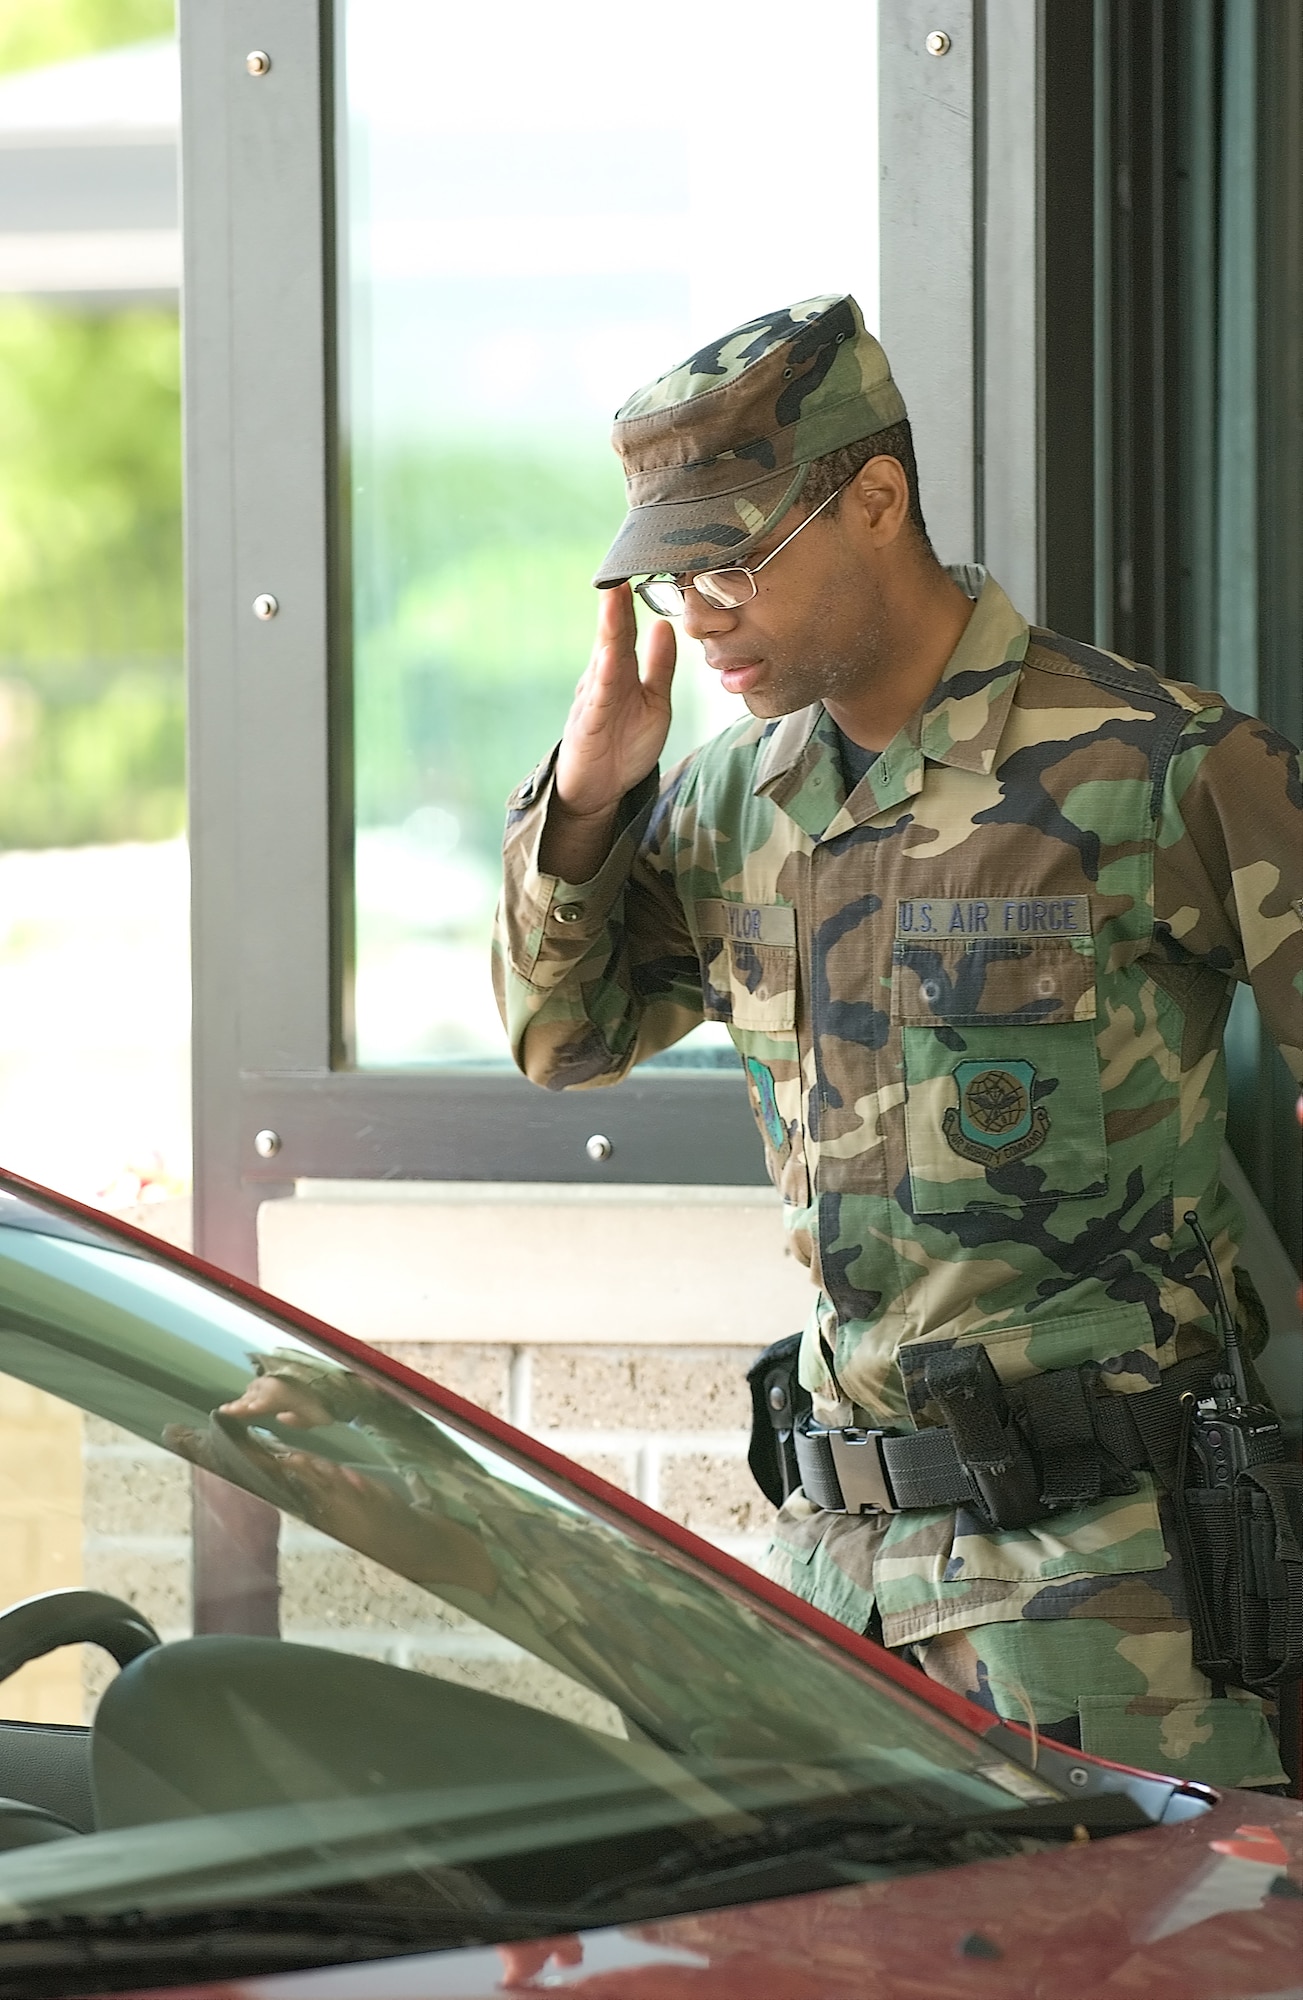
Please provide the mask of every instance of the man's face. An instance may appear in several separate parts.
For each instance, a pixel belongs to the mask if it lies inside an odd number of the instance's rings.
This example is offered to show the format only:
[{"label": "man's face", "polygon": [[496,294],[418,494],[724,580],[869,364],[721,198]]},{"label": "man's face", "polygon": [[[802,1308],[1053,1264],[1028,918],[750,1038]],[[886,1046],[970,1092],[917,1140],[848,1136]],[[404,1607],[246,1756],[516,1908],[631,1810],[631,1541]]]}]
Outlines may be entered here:
[{"label": "man's face", "polygon": [[[845,495],[755,576],[758,595],[735,609],[717,609],[690,588],[685,595],[684,630],[702,645],[706,659],[729,692],[740,694],[753,714],[767,718],[787,714],[819,700],[835,702],[863,694],[879,672],[884,654],[885,623],[878,569],[842,512],[851,496]],[[748,557],[746,566],[753,569],[792,532],[799,517],[794,509]]]}]

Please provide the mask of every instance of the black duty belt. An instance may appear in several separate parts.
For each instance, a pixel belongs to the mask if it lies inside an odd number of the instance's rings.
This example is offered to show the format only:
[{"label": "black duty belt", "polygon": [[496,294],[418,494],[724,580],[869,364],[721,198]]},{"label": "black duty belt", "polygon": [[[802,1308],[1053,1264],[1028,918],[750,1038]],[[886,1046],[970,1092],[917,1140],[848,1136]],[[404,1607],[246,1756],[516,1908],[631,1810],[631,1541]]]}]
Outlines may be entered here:
[{"label": "black duty belt", "polygon": [[954,1350],[929,1367],[928,1386],[950,1421],[911,1433],[819,1426],[808,1413],[796,1420],[792,1438],[802,1487],[808,1500],[824,1510],[858,1514],[964,1505],[1004,1526],[1018,1526],[1107,1495],[1135,1491],[1134,1472],[1151,1470],[1166,1487],[1174,1483],[1184,1395],[1203,1393],[1217,1362],[1214,1357],[1198,1357],[1169,1368],[1161,1385],[1133,1395],[1101,1389],[1098,1368],[1054,1370],[1007,1389],[999,1385],[981,1347]]},{"label": "black duty belt", "polygon": [[858,1513],[938,1507],[972,1499],[972,1488],[948,1429],[931,1429],[908,1435],[860,1428],[824,1429],[807,1418],[796,1428],[794,1441],[802,1489],[812,1504],[829,1511]]}]

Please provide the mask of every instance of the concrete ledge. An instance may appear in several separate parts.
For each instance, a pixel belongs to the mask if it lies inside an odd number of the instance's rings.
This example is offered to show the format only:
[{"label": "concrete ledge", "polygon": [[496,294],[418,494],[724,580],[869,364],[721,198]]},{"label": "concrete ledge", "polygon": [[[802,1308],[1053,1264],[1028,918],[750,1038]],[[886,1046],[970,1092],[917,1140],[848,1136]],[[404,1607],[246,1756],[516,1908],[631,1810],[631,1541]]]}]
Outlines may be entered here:
[{"label": "concrete ledge", "polygon": [[304,1183],[292,1198],[265,1202],[259,1213],[259,1269],[263,1286],[344,1330],[372,1342],[646,1345],[761,1347],[802,1325],[810,1306],[810,1278],[786,1250],[777,1195],[766,1189],[483,1183]]}]

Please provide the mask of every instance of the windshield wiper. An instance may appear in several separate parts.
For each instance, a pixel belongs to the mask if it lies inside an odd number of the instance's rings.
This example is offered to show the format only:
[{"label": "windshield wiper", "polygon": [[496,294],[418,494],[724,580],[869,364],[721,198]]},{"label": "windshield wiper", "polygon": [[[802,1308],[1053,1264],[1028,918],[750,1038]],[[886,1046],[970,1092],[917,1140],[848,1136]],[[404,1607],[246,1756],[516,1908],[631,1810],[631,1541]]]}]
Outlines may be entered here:
[{"label": "windshield wiper", "polygon": [[1076,1800],[1058,1800],[962,1818],[920,1819],[887,1825],[864,1810],[837,1808],[813,1817],[807,1812],[775,1813],[758,1831],[718,1838],[667,1853],[648,1866],[603,1880],[585,1891],[571,1906],[571,1915],[591,1923],[600,1911],[603,1922],[630,1903],[639,1907],[667,1888],[716,1892],[733,1877],[751,1879],[763,1871],[799,1870],[803,1865],[823,1864],[827,1867],[953,1866],[1017,1853],[1021,1840],[1065,1841],[1114,1834],[1152,1827],[1154,1820],[1123,1792]]},{"label": "windshield wiper", "polygon": [[779,1895],[863,1879],[864,1869],[955,1866],[1017,1853],[1023,1840],[1068,1841],[1080,1829],[1098,1836],[1150,1827],[1155,1822],[1123,1792],[1075,1800],[1057,1800],[959,1819],[892,1822],[849,1804],[813,1815],[807,1808],[776,1812],[756,1831],[675,1846],[652,1864],[597,1881],[563,1906],[450,1907],[446,1902],[401,1903],[297,1897],[195,1910],[136,1910],[38,1915],[0,1926],[0,2000],[48,2000],[76,1992],[101,1993],[134,1986],[156,1969],[173,1984],[368,1960],[432,1950],[474,1947],[562,1934],[625,1918],[736,1900],[738,1895]]},{"label": "windshield wiper", "polygon": [[380,1958],[425,1950],[485,1945],[553,1935],[570,1928],[564,1911],[523,1908],[481,1909],[294,1900],[267,1904],[165,1912],[138,1910],[39,1916],[0,1927],[0,2000],[37,2000],[73,1992],[68,1975],[81,1969],[88,1977],[87,1992],[109,1992],[117,1985],[135,1985],[154,1968],[167,1973],[168,1983]]}]

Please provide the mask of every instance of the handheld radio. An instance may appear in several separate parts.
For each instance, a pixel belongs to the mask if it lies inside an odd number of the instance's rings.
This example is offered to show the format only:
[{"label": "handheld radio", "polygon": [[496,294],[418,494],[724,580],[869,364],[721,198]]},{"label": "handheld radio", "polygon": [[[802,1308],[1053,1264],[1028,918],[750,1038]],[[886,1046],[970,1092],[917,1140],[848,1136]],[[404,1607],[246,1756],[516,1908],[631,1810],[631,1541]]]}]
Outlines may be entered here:
[{"label": "handheld radio", "polygon": [[1215,1305],[1214,1315],[1224,1348],[1224,1367],[1212,1380],[1210,1394],[1196,1400],[1189,1431],[1189,1452],[1195,1477],[1190,1483],[1207,1488],[1230,1488],[1248,1467],[1284,1460],[1285,1442],[1280,1420],[1270,1407],[1251,1402],[1238,1332],[1210,1244],[1193,1209],[1183,1216],[1195,1237],[1213,1285]]}]

